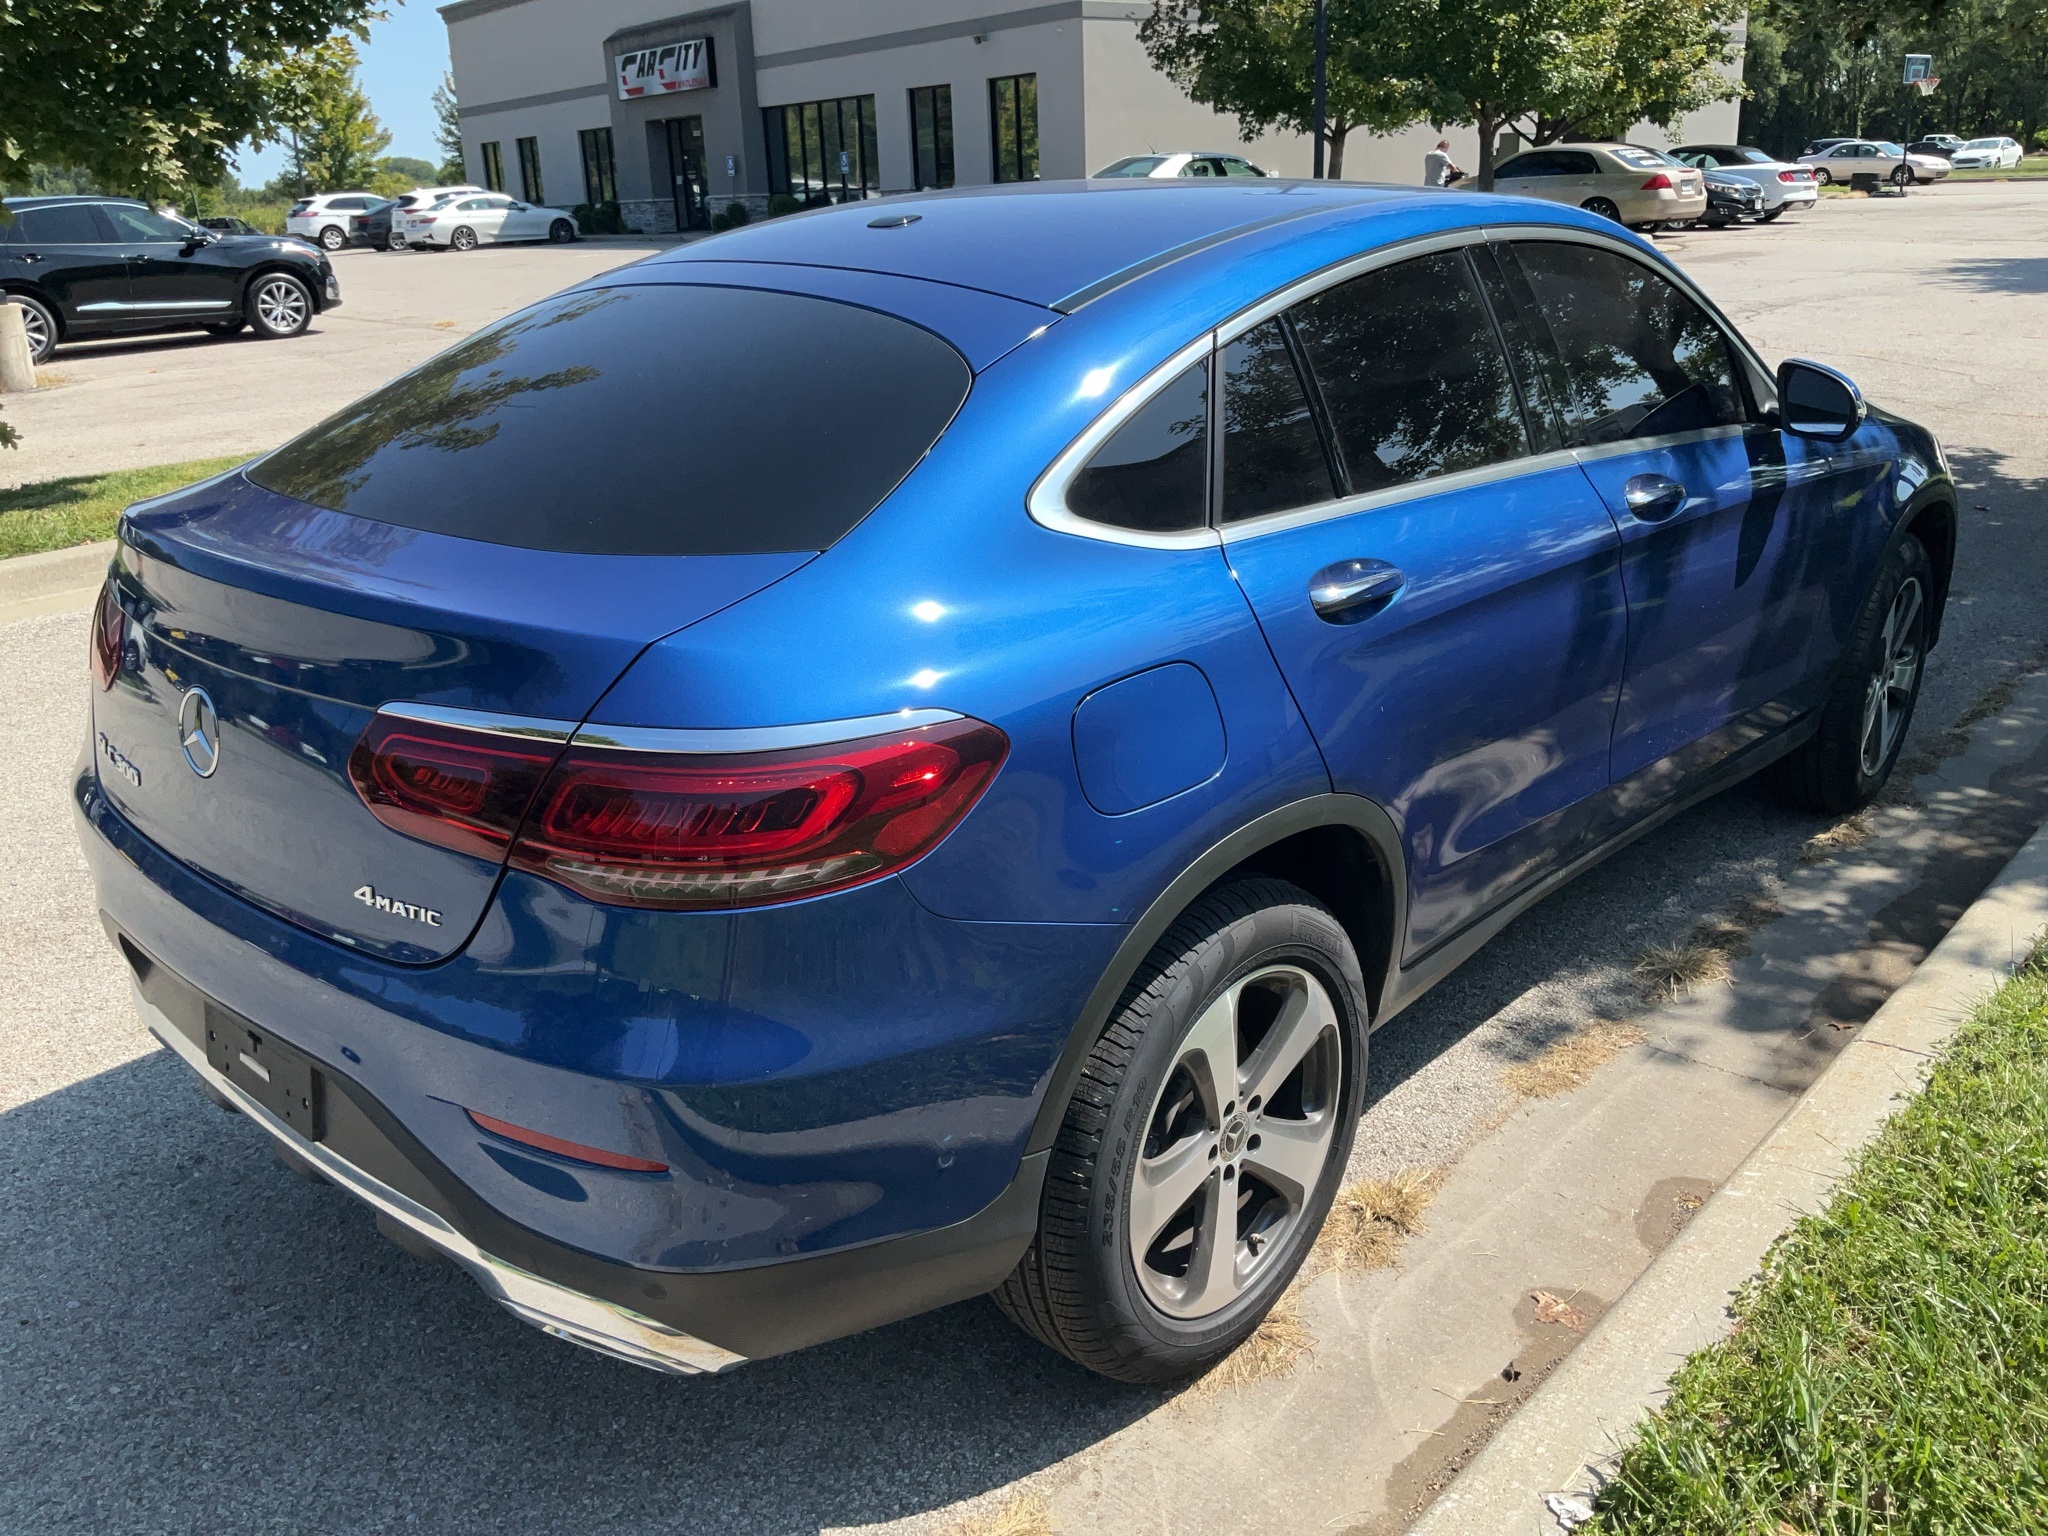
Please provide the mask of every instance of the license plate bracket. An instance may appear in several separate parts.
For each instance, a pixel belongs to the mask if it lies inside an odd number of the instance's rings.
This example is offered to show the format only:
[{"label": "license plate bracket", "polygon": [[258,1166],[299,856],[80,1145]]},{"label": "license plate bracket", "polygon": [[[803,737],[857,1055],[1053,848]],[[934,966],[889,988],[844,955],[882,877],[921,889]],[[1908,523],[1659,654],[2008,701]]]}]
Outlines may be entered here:
[{"label": "license plate bracket", "polygon": [[275,1036],[209,1005],[205,1011],[205,1048],[209,1065],[307,1140],[318,1141],[325,1137],[324,1079],[313,1059]]}]

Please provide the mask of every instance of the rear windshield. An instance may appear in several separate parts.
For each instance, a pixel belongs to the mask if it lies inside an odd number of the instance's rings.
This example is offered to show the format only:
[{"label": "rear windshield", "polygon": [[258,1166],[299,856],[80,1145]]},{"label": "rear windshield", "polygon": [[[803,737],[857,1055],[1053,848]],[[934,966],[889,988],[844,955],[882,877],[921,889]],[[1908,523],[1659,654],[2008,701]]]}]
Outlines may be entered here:
[{"label": "rear windshield", "polygon": [[957,351],[931,333],[899,319],[833,301],[781,293],[687,285],[644,285],[575,292],[547,301],[479,334],[340,412],[252,467],[257,484],[307,502],[387,524],[526,548],[601,554],[709,554],[790,552],[826,549],[872,510],[929,450],[967,395],[972,373]]}]

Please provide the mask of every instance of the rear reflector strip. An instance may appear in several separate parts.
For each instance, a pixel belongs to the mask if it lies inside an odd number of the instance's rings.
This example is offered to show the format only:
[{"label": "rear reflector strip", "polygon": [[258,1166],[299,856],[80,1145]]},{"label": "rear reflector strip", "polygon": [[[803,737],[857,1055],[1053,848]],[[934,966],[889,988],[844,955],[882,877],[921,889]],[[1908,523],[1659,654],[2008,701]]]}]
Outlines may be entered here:
[{"label": "rear reflector strip", "polygon": [[522,1145],[597,1166],[615,1170],[648,1173],[664,1173],[669,1171],[668,1164],[629,1156],[577,1143],[526,1128],[471,1110],[465,1110],[471,1120],[481,1128],[495,1135]]}]

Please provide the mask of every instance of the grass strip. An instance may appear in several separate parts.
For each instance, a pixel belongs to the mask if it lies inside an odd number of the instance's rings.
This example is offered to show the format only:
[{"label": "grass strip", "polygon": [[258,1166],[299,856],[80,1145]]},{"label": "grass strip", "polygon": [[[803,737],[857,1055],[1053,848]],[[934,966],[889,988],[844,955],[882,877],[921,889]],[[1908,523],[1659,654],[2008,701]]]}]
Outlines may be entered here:
[{"label": "grass strip", "polygon": [[168,492],[231,468],[246,455],[184,462],[89,476],[72,476],[0,490],[0,558],[59,549],[112,537],[121,511],[133,502]]},{"label": "grass strip", "polygon": [[1798,1222],[1736,1305],[1736,1332],[1683,1365],[1664,1411],[1651,1416],[1625,1454],[1588,1531],[1627,1536],[1879,1536],[1883,1533],[2003,1536],[2048,1532],[2048,975],[2048,950],[1980,1007],[1951,1043],[1928,1083],[1864,1151],[1824,1212]]}]

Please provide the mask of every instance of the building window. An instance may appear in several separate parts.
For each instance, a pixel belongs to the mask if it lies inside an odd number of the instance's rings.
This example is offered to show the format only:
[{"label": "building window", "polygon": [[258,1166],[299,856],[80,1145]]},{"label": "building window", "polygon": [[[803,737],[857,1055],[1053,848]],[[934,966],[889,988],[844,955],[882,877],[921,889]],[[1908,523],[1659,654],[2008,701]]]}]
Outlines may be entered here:
[{"label": "building window", "polygon": [[914,185],[916,189],[947,188],[954,186],[954,149],[950,85],[937,85],[911,89],[909,95],[912,135]]},{"label": "building window", "polygon": [[501,145],[498,141],[488,141],[481,144],[482,178],[486,188],[493,191],[503,191],[505,182]]},{"label": "building window", "polygon": [[618,199],[612,132],[609,127],[579,131],[579,140],[585,187],[585,202],[594,208],[607,203],[616,203]]},{"label": "building window", "polygon": [[868,95],[762,109],[768,152],[769,191],[788,194],[810,205],[857,200],[879,192],[880,184],[873,95]]},{"label": "building window", "polygon": [[1032,181],[1039,178],[1037,87],[1035,73],[989,80],[994,178],[995,182]]},{"label": "building window", "polygon": [[532,204],[544,204],[545,196],[537,139],[533,137],[523,137],[516,141],[523,199]]}]

